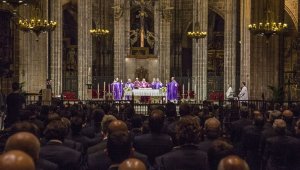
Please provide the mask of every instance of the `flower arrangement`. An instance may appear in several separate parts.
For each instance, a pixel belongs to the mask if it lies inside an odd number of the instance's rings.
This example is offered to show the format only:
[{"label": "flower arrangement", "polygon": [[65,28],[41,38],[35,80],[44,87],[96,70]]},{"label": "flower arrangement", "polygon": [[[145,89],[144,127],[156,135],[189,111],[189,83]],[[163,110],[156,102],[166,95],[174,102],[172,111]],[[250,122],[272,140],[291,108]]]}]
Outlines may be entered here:
[{"label": "flower arrangement", "polygon": [[163,87],[159,89],[161,92],[167,92],[167,87]]},{"label": "flower arrangement", "polygon": [[123,90],[126,91],[132,91],[132,88],[128,86],[126,88],[125,86]]}]

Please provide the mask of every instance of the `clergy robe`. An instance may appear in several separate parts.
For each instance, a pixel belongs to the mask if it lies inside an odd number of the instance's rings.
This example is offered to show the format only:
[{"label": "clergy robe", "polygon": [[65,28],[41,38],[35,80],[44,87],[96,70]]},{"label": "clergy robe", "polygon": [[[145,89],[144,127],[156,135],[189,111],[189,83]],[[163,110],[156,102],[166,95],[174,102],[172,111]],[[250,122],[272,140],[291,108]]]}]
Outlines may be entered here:
[{"label": "clergy robe", "polygon": [[140,82],[139,81],[135,81],[134,84],[134,88],[137,89],[140,87]]},{"label": "clergy robe", "polygon": [[159,89],[163,87],[163,84],[160,82],[155,82],[154,86],[151,88],[155,89]]},{"label": "clergy robe", "polygon": [[151,82],[153,83],[149,84],[149,88],[155,89],[154,86],[155,88],[156,82]]},{"label": "clergy robe", "polygon": [[115,82],[111,84],[111,89],[114,96],[114,99],[117,100],[121,100],[122,98],[123,92],[122,83],[118,82],[115,81]]},{"label": "clergy robe", "polygon": [[178,100],[177,93],[179,84],[175,81],[173,81],[167,85],[168,91],[168,100]]},{"label": "clergy robe", "polygon": [[[124,87],[130,87],[132,90],[134,87],[133,83],[127,83],[129,82],[125,83]],[[126,100],[130,100],[130,96],[128,95],[126,95]]]},{"label": "clergy robe", "polygon": [[148,87],[148,82],[143,82],[145,83],[141,82],[140,83],[140,88],[148,88],[149,86]]}]

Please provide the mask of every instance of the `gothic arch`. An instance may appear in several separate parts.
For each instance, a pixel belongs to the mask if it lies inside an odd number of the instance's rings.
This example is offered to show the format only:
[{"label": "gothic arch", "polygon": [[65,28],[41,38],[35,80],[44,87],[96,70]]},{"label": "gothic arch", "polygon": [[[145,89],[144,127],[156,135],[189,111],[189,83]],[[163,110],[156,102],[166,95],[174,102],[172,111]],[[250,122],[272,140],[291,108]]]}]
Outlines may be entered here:
[{"label": "gothic arch", "polygon": [[287,5],[285,5],[285,10],[287,13],[291,18],[293,22],[296,29],[298,30],[298,22],[296,17]]}]

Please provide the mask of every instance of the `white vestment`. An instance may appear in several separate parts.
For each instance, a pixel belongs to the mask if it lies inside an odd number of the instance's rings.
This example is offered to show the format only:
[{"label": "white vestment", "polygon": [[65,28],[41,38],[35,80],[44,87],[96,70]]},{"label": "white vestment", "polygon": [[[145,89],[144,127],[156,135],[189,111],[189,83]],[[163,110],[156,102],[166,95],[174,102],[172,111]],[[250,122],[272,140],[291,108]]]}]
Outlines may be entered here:
[{"label": "white vestment", "polygon": [[248,100],[248,94],[246,86],[244,86],[239,94],[239,100]]},{"label": "white vestment", "polygon": [[226,98],[228,99],[232,99],[233,97],[233,91],[231,87],[229,87],[226,93]]}]

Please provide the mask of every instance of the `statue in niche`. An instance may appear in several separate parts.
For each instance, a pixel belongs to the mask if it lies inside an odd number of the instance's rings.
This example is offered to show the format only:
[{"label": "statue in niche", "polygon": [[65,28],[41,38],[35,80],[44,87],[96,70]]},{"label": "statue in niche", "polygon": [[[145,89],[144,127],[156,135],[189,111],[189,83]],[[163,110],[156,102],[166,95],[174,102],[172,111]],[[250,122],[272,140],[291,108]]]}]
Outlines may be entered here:
[{"label": "statue in niche", "polygon": [[77,54],[74,48],[71,48],[68,53],[67,56],[67,68],[66,68],[68,73],[70,74],[68,75],[76,75],[77,71]]}]

